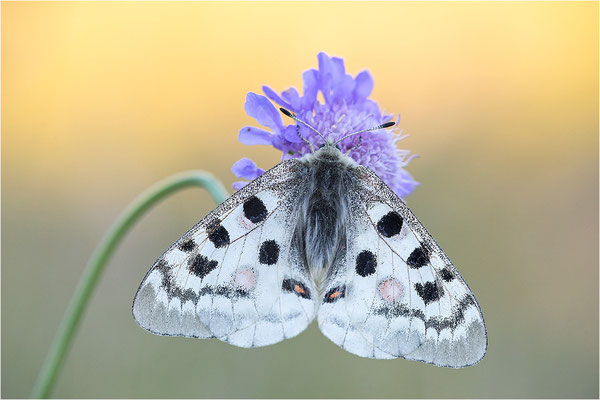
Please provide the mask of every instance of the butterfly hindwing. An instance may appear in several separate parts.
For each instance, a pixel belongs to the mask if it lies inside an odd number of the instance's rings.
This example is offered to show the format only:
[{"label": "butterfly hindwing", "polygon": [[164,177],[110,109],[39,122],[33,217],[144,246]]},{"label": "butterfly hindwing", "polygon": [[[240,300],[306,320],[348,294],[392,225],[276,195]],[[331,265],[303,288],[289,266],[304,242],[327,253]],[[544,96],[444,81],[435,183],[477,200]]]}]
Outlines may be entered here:
[{"label": "butterfly hindwing", "polygon": [[458,272],[426,230],[401,200],[372,171],[360,166],[356,170],[351,189],[349,221],[347,232],[345,254],[338,258],[332,269],[318,317],[319,325],[324,334],[341,347],[360,356],[376,358],[404,358],[450,367],[464,367],[478,362],[485,353],[487,342],[485,327],[479,306],[470,290]]},{"label": "butterfly hindwing", "polygon": [[298,216],[298,203],[306,178],[304,166],[295,160],[288,160],[273,168],[233,195],[185,234],[155,262],[142,282],[134,300],[133,313],[139,325],[155,334],[204,338],[214,337],[241,347],[254,347],[272,344],[300,333],[313,320],[316,308],[314,283],[308,279],[304,262],[293,239],[294,230]]}]

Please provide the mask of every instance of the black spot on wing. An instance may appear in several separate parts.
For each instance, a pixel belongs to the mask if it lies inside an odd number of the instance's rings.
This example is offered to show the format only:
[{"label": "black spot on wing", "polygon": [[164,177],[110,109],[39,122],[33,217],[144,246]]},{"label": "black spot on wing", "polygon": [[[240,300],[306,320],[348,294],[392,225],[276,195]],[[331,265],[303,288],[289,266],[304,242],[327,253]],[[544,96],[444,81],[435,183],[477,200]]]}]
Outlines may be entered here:
[{"label": "black spot on wing", "polygon": [[197,296],[193,290],[189,289],[183,290],[179,287],[173,281],[170,275],[170,271],[171,269],[167,262],[163,259],[160,259],[156,267],[161,274],[161,285],[166,292],[169,299],[175,297],[180,299],[181,303],[185,303],[187,301],[192,301],[195,305],[197,302]]},{"label": "black spot on wing", "polygon": [[294,280],[290,279],[284,279],[282,283],[282,288],[284,291],[293,292],[294,290],[293,286]]},{"label": "black spot on wing", "polygon": [[189,259],[188,264],[189,271],[196,276],[202,279],[217,267],[218,263],[216,260],[210,260],[206,257],[198,253],[197,255]]},{"label": "black spot on wing", "polygon": [[284,291],[291,292],[301,297],[306,299],[310,299],[310,292],[308,288],[302,282],[292,279],[284,279],[282,283],[282,288]]},{"label": "black spot on wing", "polygon": [[159,270],[163,275],[169,271],[170,267],[166,260],[162,259],[160,259],[157,263],[155,267],[155,268]]},{"label": "black spot on wing", "polygon": [[442,330],[448,328],[452,330],[456,329],[458,325],[462,324],[465,320],[465,310],[469,307],[476,304],[475,300],[471,295],[467,294],[463,298],[459,300],[458,304],[454,307],[450,316],[443,318],[437,317],[433,317],[425,321],[425,326],[427,329],[431,328],[435,329],[438,333]]},{"label": "black spot on wing", "polygon": [[363,250],[356,258],[356,271],[360,276],[365,277],[374,273],[375,272],[377,263],[375,255],[369,250]]},{"label": "black spot on wing", "polygon": [[389,319],[394,318],[402,317],[411,316],[411,310],[404,304],[396,303],[392,305],[385,305],[374,309],[373,311],[375,314],[382,315]]},{"label": "black spot on wing", "polygon": [[167,293],[169,296],[172,291],[172,285],[170,275],[168,271],[161,271],[161,277],[162,277],[161,281],[161,285]]},{"label": "black spot on wing", "polygon": [[344,284],[344,286],[332,288],[325,295],[323,301],[326,303],[332,303],[340,299],[345,297],[346,290],[346,286]]},{"label": "black spot on wing", "polygon": [[426,282],[424,285],[420,283],[415,283],[414,287],[418,294],[423,300],[426,305],[434,301],[437,301],[443,294],[443,292],[438,286],[435,282]]},{"label": "black spot on wing", "polygon": [[185,251],[183,252],[188,252],[192,251],[195,247],[196,246],[194,241],[192,240],[194,239],[188,239],[180,244],[179,246],[180,250]]},{"label": "black spot on wing", "polygon": [[444,267],[440,272],[440,274],[443,280],[447,282],[449,282],[453,280],[454,279],[454,275],[448,267]]},{"label": "black spot on wing", "polygon": [[407,260],[408,266],[414,269],[420,268],[429,263],[429,256],[425,250],[421,246],[414,249],[409,256]]},{"label": "black spot on wing", "polygon": [[400,233],[402,227],[403,221],[402,217],[396,212],[392,211],[385,215],[378,221],[377,225],[377,229],[380,234],[385,237],[389,238],[396,235]]},{"label": "black spot on wing", "polygon": [[268,213],[266,208],[263,202],[256,196],[253,196],[244,202],[243,206],[244,216],[253,223],[258,223],[262,221],[266,218]]},{"label": "black spot on wing", "polygon": [[169,297],[172,290],[172,284],[170,274],[170,267],[166,260],[160,259],[157,263],[155,267],[161,274],[161,285],[167,293]]},{"label": "black spot on wing", "polygon": [[213,296],[220,296],[225,297],[230,299],[234,299],[242,297],[248,297],[249,293],[246,291],[238,289],[234,289],[228,286],[219,285],[217,286],[205,286],[199,291],[198,296],[199,297],[206,295]]},{"label": "black spot on wing", "polygon": [[208,238],[213,244],[216,248],[220,248],[230,244],[230,239],[228,231],[221,225],[219,224],[208,229],[210,232]]},{"label": "black spot on wing", "polygon": [[277,263],[279,255],[279,245],[273,240],[268,240],[263,242],[260,248],[259,253],[259,261],[261,264],[272,265]]},{"label": "black spot on wing", "polygon": [[179,287],[173,285],[171,291],[167,293],[169,299],[175,298],[179,298],[182,304],[187,301],[191,301],[195,304],[197,304],[198,297],[195,292],[191,289],[187,289],[183,290]]},{"label": "black spot on wing", "polygon": [[471,295],[466,295],[460,299],[457,305],[453,307],[451,314],[447,317],[441,317],[437,316],[427,319],[421,309],[411,309],[403,304],[396,304],[392,306],[384,306],[376,308],[372,311],[376,314],[385,316],[387,318],[408,317],[413,318],[417,318],[423,321],[427,329],[435,329],[438,333],[442,330],[448,328],[454,330],[460,324],[464,322],[464,313],[469,306],[477,304]]}]

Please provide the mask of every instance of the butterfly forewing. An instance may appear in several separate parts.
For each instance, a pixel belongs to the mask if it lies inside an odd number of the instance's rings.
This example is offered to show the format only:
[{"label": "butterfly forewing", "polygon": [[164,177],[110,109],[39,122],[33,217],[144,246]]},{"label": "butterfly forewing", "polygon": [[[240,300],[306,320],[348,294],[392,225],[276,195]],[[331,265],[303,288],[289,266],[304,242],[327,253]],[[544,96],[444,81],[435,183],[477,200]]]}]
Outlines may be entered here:
[{"label": "butterfly forewing", "polygon": [[214,337],[238,346],[253,347],[271,344],[296,335],[306,328],[314,317],[316,308],[316,290],[307,275],[303,260],[293,240],[294,229],[298,218],[298,202],[305,186],[305,167],[294,159],[278,165],[236,193],[187,232],[157,260],[142,282],[134,300],[133,314],[140,326],[156,334],[205,338]]},{"label": "butterfly forewing", "polygon": [[341,347],[360,356],[376,358],[393,358],[400,357],[450,367],[464,367],[478,362],[485,354],[487,338],[481,311],[473,295],[455,268],[429,234],[403,202],[371,171],[363,167],[357,167],[351,190],[355,195],[351,199],[345,254],[336,260],[318,316],[319,325],[324,334]]}]

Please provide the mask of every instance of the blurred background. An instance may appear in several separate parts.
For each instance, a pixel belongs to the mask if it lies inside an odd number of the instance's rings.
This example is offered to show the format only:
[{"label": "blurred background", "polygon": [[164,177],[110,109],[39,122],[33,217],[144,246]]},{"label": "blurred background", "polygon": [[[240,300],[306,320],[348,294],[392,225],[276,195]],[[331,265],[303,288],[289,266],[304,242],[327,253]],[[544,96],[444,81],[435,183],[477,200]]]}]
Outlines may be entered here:
[{"label": "blurred background", "polygon": [[343,58],[351,75],[368,68],[376,80],[372,97],[385,111],[402,114],[401,127],[411,136],[398,144],[421,155],[407,168],[422,185],[406,201],[458,267],[482,306],[489,334],[489,352],[479,365],[459,371],[403,360],[369,361],[344,352],[321,335],[315,324],[297,338],[269,347],[247,351],[217,341],[158,337],[138,328],[131,315],[132,297],[149,266],[175,240],[215,206],[206,193],[196,189],[179,192],[151,211],[127,236],[100,281],[57,383],[55,397],[598,397],[598,2],[322,3],[2,2],[2,339],[1,397],[27,397],[87,258],[114,219],[135,196],[156,181],[183,170],[202,169],[212,172],[231,190],[231,165],[242,156],[253,158],[264,169],[277,163],[281,155],[271,147],[245,147],[236,140],[240,127],[256,123],[243,112],[245,94],[267,84],[279,92],[291,86],[302,89],[301,72],[316,67],[320,50]]}]

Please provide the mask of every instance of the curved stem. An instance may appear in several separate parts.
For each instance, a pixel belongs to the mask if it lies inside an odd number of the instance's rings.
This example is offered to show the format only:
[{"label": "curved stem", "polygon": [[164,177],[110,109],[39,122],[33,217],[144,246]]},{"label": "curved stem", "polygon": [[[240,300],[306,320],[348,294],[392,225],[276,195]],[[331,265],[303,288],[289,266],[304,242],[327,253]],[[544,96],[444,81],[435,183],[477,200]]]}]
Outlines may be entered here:
[{"label": "curved stem", "polygon": [[31,394],[31,398],[46,398],[52,390],[78,324],[108,260],[123,237],[139,218],[149,209],[160,200],[177,191],[192,186],[196,186],[206,189],[217,204],[223,202],[229,195],[221,183],[210,174],[203,171],[189,171],[174,175],[155,184],[137,197],[122,213],[105,235],[93,253],[88,262],[63,317],[35,384]]}]

